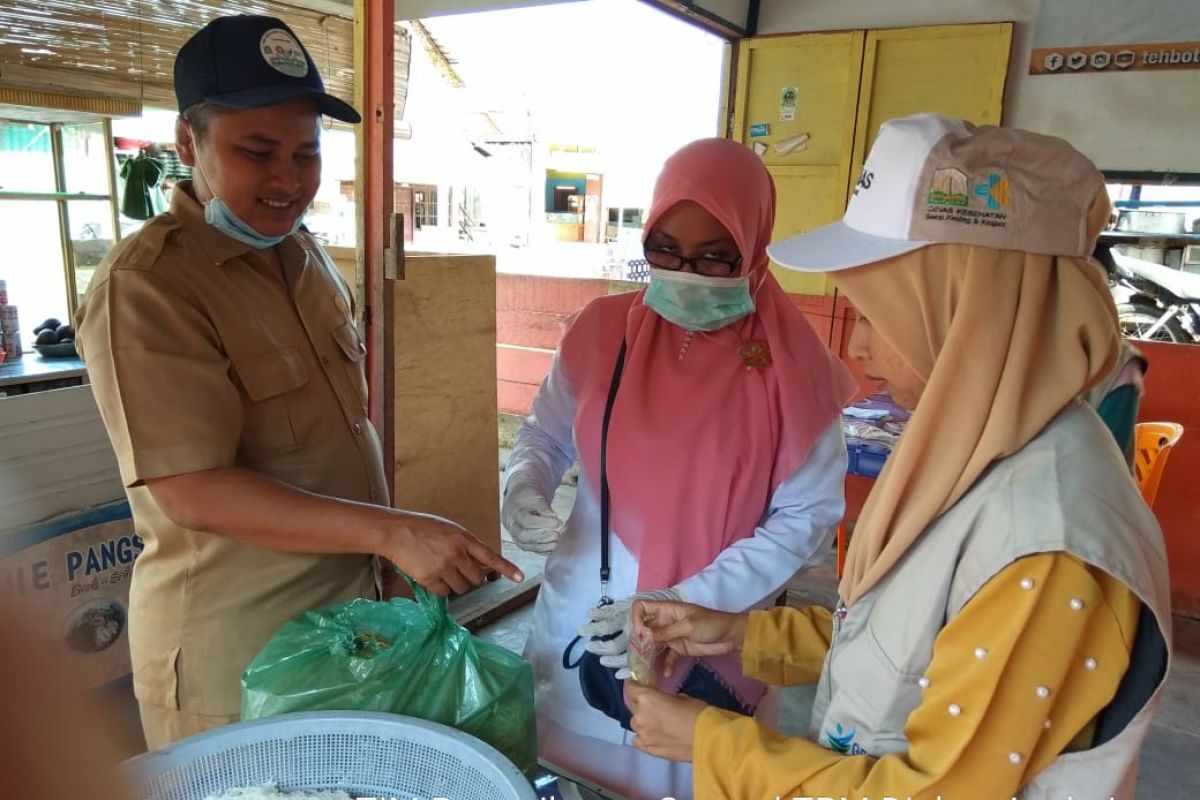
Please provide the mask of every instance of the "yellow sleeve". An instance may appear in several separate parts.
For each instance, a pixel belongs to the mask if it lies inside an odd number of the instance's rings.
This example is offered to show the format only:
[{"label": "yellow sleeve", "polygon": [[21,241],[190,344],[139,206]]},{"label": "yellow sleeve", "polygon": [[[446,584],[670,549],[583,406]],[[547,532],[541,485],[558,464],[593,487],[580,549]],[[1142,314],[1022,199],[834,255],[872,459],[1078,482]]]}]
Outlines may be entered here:
[{"label": "yellow sleeve", "polygon": [[816,796],[944,798],[1010,797],[1092,725],[1093,718],[1110,702],[1127,667],[1137,623],[1138,604],[1131,591],[1115,580],[1063,553],[1048,553],[1015,561],[986,584],[942,630],[935,641],[923,700],[906,721],[908,752],[877,757],[840,755],[810,741],[786,737],[752,719],[711,708],[702,713],[695,728],[694,771],[695,796],[707,799]]},{"label": "yellow sleeve", "polygon": [[817,682],[832,639],[832,616],[829,610],[819,606],[809,606],[801,610],[782,607],[750,613],[742,651],[743,672],[745,676],[773,685],[793,685]]}]

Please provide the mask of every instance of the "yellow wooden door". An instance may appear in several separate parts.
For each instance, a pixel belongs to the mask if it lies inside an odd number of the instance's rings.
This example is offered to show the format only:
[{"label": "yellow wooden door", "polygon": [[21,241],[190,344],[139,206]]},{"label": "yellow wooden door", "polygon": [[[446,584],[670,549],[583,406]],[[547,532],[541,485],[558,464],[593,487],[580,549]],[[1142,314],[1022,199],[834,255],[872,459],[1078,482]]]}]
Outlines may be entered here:
[{"label": "yellow wooden door", "polygon": [[[731,137],[750,146],[760,142],[767,147],[763,158],[776,183],[778,202],[773,241],[840,219],[867,152],[881,124],[888,119],[924,111],[945,113],[981,124],[999,124],[1012,32],[1011,23],[996,23],[833,33],[815,33],[742,40],[739,51]],[[827,277],[775,269],[784,290],[799,294],[824,294],[833,290]],[[774,146],[805,132],[810,137],[806,146],[783,155]],[[789,121],[781,95],[787,89],[796,89]],[[769,125],[767,136],[752,136],[752,127]]]},{"label": "yellow wooden door", "polygon": [[921,112],[936,112],[982,124],[1000,125],[1004,90],[1012,32],[1012,23],[994,23],[867,31],[863,54],[863,64],[851,180],[855,181],[880,127],[886,120]]},{"label": "yellow wooden door", "polygon": [[[775,180],[778,199],[773,241],[837,220],[844,212],[851,169],[864,35],[860,30],[842,33],[800,35],[744,40],[740,43],[732,138],[751,146],[757,143],[767,148],[762,158]],[[776,274],[786,291],[803,294],[825,294],[827,281],[824,275],[809,275],[777,269]],[[783,155],[775,146],[807,133],[807,144]],[[767,135],[752,136],[752,128],[766,125]]]}]

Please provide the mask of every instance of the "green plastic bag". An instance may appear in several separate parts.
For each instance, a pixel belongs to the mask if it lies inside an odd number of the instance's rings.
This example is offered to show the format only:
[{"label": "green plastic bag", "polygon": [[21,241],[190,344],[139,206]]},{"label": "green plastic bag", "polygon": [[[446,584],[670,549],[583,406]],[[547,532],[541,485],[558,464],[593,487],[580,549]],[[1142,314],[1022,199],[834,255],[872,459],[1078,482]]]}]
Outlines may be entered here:
[{"label": "green plastic bag", "polygon": [[275,634],[242,675],[242,718],[247,720],[293,712],[323,710],[359,710],[398,713],[446,724],[482,739],[506,755],[521,770],[531,776],[537,763],[532,668],[522,658],[499,646],[475,638],[448,615],[446,602],[410,582],[417,600],[396,599],[386,603],[359,599],[310,611],[288,623]]}]

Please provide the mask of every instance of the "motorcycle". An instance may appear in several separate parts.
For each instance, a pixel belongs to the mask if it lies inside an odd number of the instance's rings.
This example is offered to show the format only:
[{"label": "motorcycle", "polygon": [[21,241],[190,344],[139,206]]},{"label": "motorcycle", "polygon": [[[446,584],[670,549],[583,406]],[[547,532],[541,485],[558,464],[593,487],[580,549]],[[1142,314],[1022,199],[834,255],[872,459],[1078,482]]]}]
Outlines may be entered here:
[{"label": "motorcycle", "polygon": [[1200,345],[1200,274],[1186,272],[1121,254],[1105,244],[1099,244],[1093,257],[1108,271],[1109,285],[1117,311],[1122,336],[1126,339],[1159,341]]}]

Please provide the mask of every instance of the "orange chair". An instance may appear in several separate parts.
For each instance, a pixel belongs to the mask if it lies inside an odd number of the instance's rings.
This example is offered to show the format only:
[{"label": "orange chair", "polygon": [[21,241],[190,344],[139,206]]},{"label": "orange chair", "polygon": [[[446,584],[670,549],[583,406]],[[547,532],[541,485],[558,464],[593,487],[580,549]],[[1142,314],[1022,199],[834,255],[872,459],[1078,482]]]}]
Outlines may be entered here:
[{"label": "orange chair", "polygon": [[1147,505],[1153,506],[1168,457],[1173,446],[1178,442],[1184,431],[1184,427],[1180,424],[1167,422],[1147,422],[1137,424],[1135,428],[1135,474],[1139,488]]}]

